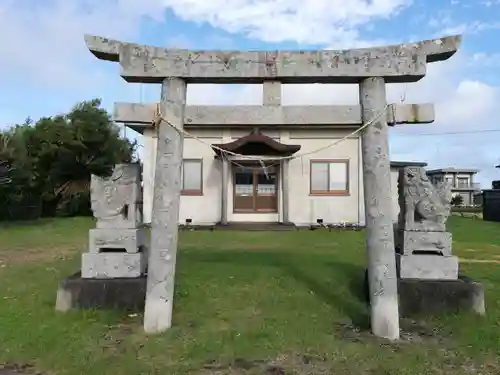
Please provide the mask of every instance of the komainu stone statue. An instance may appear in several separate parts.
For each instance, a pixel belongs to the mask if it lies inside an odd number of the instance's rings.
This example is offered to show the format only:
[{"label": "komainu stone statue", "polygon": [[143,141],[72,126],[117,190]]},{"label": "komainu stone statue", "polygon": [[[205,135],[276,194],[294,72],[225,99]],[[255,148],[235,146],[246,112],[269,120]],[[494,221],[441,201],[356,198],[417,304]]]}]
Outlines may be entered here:
[{"label": "komainu stone statue", "polygon": [[136,228],[141,222],[141,205],[142,205],[140,168],[140,164],[117,164],[114,169],[111,176],[106,178],[102,178],[94,175],[91,176],[91,206],[94,216],[97,220],[97,228]]},{"label": "komainu stone statue", "polygon": [[147,259],[146,232],[141,227],[142,196],[141,181],[141,168],[139,163],[116,165],[111,176],[104,178],[92,175],[91,180],[91,206],[96,222],[96,229],[89,230],[89,252],[82,255],[82,278],[112,278],[139,277],[145,273]]},{"label": "komainu stone statue", "polygon": [[442,182],[435,186],[430,181],[427,176],[424,168],[418,167],[408,167],[403,170],[399,183],[402,189],[402,194],[400,194],[400,203],[401,209],[400,214],[404,215],[401,222],[402,226],[398,229],[421,231],[446,231],[446,222],[450,214],[451,190],[446,182]]},{"label": "komainu stone statue", "polygon": [[435,186],[429,181],[424,168],[418,167],[404,167],[399,172],[398,186],[400,210],[399,219],[395,234],[398,272],[401,278],[433,279],[458,279],[458,258],[452,255],[451,248],[452,242],[451,233],[446,232],[446,222],[450,214],[451,188],[445,181]]}]

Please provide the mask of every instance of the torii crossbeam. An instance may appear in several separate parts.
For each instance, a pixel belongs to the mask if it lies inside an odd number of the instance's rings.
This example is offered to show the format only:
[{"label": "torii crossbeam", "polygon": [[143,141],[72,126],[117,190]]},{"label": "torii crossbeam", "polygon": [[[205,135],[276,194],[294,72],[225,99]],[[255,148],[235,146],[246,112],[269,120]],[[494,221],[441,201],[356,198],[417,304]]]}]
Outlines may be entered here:
[{"label": "torii crossbeam", "polygon": [[383,77],[387,83],[414,82],[426,75],[426,63],[446,60],[456,52],[461,40],[461,36],[452,36],[438,39],[391,46],[343,50],[292,51],[210,51],[162,48],[122,42],[97,36],[85,35],[85,41],[90,51],[99,59],[120,63],[122,76],[127,82],[160,83],[167,77],[181,77],[189,83],[261,83],[265,80],[277,80],[283,83],[359,83],[362,79],[370,77]]},{"label": "torii crossbeam", "polygon": [[[185,111],[184,126],[195,126],[208,127],[212,126],[223,127],[227,126],[238,127],[268,126],[272,127],[307,126],[312,127],[335,126],[362,126],[362,107],[358,105],[342,105],[276,106],[243,105],[231,106],[205,106],[187,105]],[[151,124],[159,103],[146,104],[134,103],[115,103],[114,107],[113,118],[115,122],[128,124],[134,129],[139,131]],[[416,123],[420,124],[433,122],[435,118],[433,104],[428,103],[424,104],[394,104],[387,112],[385,117],[388,125]]]}]

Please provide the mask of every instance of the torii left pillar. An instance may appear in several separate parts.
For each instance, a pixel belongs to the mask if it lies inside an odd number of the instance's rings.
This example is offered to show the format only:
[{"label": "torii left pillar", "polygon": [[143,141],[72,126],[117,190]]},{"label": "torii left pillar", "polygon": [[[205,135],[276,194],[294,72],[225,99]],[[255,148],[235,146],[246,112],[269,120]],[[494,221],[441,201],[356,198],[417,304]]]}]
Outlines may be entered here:
[{"label": "torii left pillar", "polygon": [[151,228],[151,242],[148,266],[147,293],[144,315],[144,330],[148,333],[162,332],[171,327],[172,321],[174,286],[178,238],[178,227],[181,184],[181,176],[183,145],[183,124],[186,101],[187,83],[181,78],[166,78],[162,83],[160,107],[160,112],[164,120],[158,123],[157,151],[155,167],[152,217]]}]

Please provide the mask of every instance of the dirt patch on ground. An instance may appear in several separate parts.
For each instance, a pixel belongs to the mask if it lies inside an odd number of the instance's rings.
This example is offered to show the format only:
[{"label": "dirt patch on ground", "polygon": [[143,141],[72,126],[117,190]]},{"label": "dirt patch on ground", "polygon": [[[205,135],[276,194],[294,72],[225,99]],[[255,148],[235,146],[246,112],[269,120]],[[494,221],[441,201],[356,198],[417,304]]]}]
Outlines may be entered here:
[{"label": "dirt patch on ground", "polygon": [[[132,350],[136,351],[142,348],[144,345],[139,343],[137,347],[130,345],[126,345],[126,341],[136,341],[130,338],[136,334],[140,328],[140,325],[133,321],[126,322],[128,323],[109,326],[107,332],[103,334],[103,335],[99,341],[99,345],[102,351],[107,354],[112,356],[122,354]],[[134,318],[136,314],[132,314]]]},{"label": "dirt patch on ground", "polygon": [[413,344],[424,344],[428,346],[441,346],[449,340],[449,334],[441,331],[437,328],[430,325],[422,321],[418,321],[411,319],[400,319],[400,339],[393,342],[382,340],[374,336],[367,327],[362,328],[357,326],[350,322],[342,323],[335,323],[334,328],[335,335],[343,340],[362,343],[372,343],[386,347],[391,347],[397,350],[400,345]]},{"label": "dirt patch on ground", "polygon": [[[350,362],[348,358],[343,361],[338,361],[326,355],[292,354],[294,355],[283,355],[273,360],[268,361],[262,360],[255,360],[237,359],[229,363],[220,363],[215,361],[205,364],[201,370],[188,372],[189,374],[196,375],[330,375],[334,374],[343,375],[384,375],[396,373],[387,371],[382,364],[378,363],[365,364],[356,362]],[[449,375],[455,375],[459,370],[461,374],[470,374],[497,375],[497,369],[486,365],[478,365],[469,360],[463,361],[455,356],[451,355],[445,362],[439,372],[432,371],[432,374]]]},{"label": "dirt patch on ground", "polygon": [[[201,370],[188,372],[192,375],[330,375],[334,374],[343,375],[380,375],[395,374],[396,372],[388,371],[382,363],[365,364],[357,362],[351,362],[347,359],[343,361],[338,361],[326,355],[293,354],[280,356],[274,360],[258,360],[236,359],[229,363],[222,363],[215,360],[205,364]],[[498,362],[492,363],[487,362],[479,363],[469,358],[462,358],[452,351],[448,351],[444,349],[436,349],[441,357],[441,367],[431,370],[429,374],[450,375],[462,374],[479,375],[498,375]]]},{"label": "dirt patch on ground", "polygon": [[215,360],[205,364],[201,370],[189,373],[195,375],[270,375],[309,374],[322,374],[327,375],[331,374],[331,369],[327,361],[326,357],[303,355],[284,355],[270,361],[262,360],[250,360],[238,358],[229,363],[222,363]]},{"label": "dirt patch on ground", "polygon": [[25,250],[0,250],[0,267],[15,265],[39,263],[50,263],[54,261],[67,259],[80,252],[76,247],[66,247],[40,248],[33,248]]},{"label": "dirt patch on ground", "polygon": [[[388,373],[378,368],[365,368],[359,363],[340,362],[328,355],[292,354],[290,355],[282,355],[272,360],[251,360],[238,358],[230,362],[222,362],[215,360],[205,364],[202,369],[189,373],[196,375],[301,375],[361,374],[375,375]],[[389,349],[396,352],[405,348],[411,349],[412,345],[429,347],[439,350],[452,342],[447,333],[424,323],[404,318],[401,323],[401,339],[395,342],[391,342],[377,338],[371,334],[369,330],[357,327],[351,323],[334,323],[334,331],[336,337],[353,343],[372,344]],[[443,374],[452,374],[453,372],[443,372]]]},{"label": "dirt patch on ground", "polygon": [[0,375],[48,375],[50,374],[44,372],[40,372],[35,369],[33,365],[29,364],[0,364]]}]

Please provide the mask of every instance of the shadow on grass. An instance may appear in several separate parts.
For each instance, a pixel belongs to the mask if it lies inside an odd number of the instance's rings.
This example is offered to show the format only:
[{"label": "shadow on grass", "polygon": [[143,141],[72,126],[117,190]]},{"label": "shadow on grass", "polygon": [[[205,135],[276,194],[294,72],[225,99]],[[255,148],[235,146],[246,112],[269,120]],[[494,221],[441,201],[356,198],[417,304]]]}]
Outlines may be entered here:
[{"label": "shadow on grass", "polygon": [[44,219],[25,220],[19,221],[21,220],[11,221],[0,221],[0,228],[13,228],[20,227],[18,228],[35,227],[48,226],[52,225],[57,222],[60,222],[60,219],[56,218],[42,218]]},{"label": "shadow on grass", "polygon": [[[335,274],[335,280],[339,285],[334,285],[327,283],[318,276],[306,272],[295,264],[284,262],[281,266],[295,279],[301,282],[308,288],[330,305],[338,309],[347,315],[354,325],[362,329],[370,329],[369,317],[363,304],[365,291],[364,290],[364,269],[359,266],[347,263],[339,262],[328,262],[325,266],[331,268],[331,272]],[[342,281],[346,285],[341,285]]]},{"label": "shadow on grass", "polygon": [[282,252],[271,251],[247,252],[238,251],[210,252],[204,253],[185,251],[182,261],[192,262],[229,263],[233,265],[244,267],[249,266],[270,266],[278,268],[286,275],[301,283],[308,289],[325,302],[347,316],[353,324],[361,329],[369,329],[369,317],[366,304],[366,294],[364,286],[364,268],[358,265],[330,260],[333,255],[321,255],[315,254],[311,256],[304,254],[299,255]]}]

